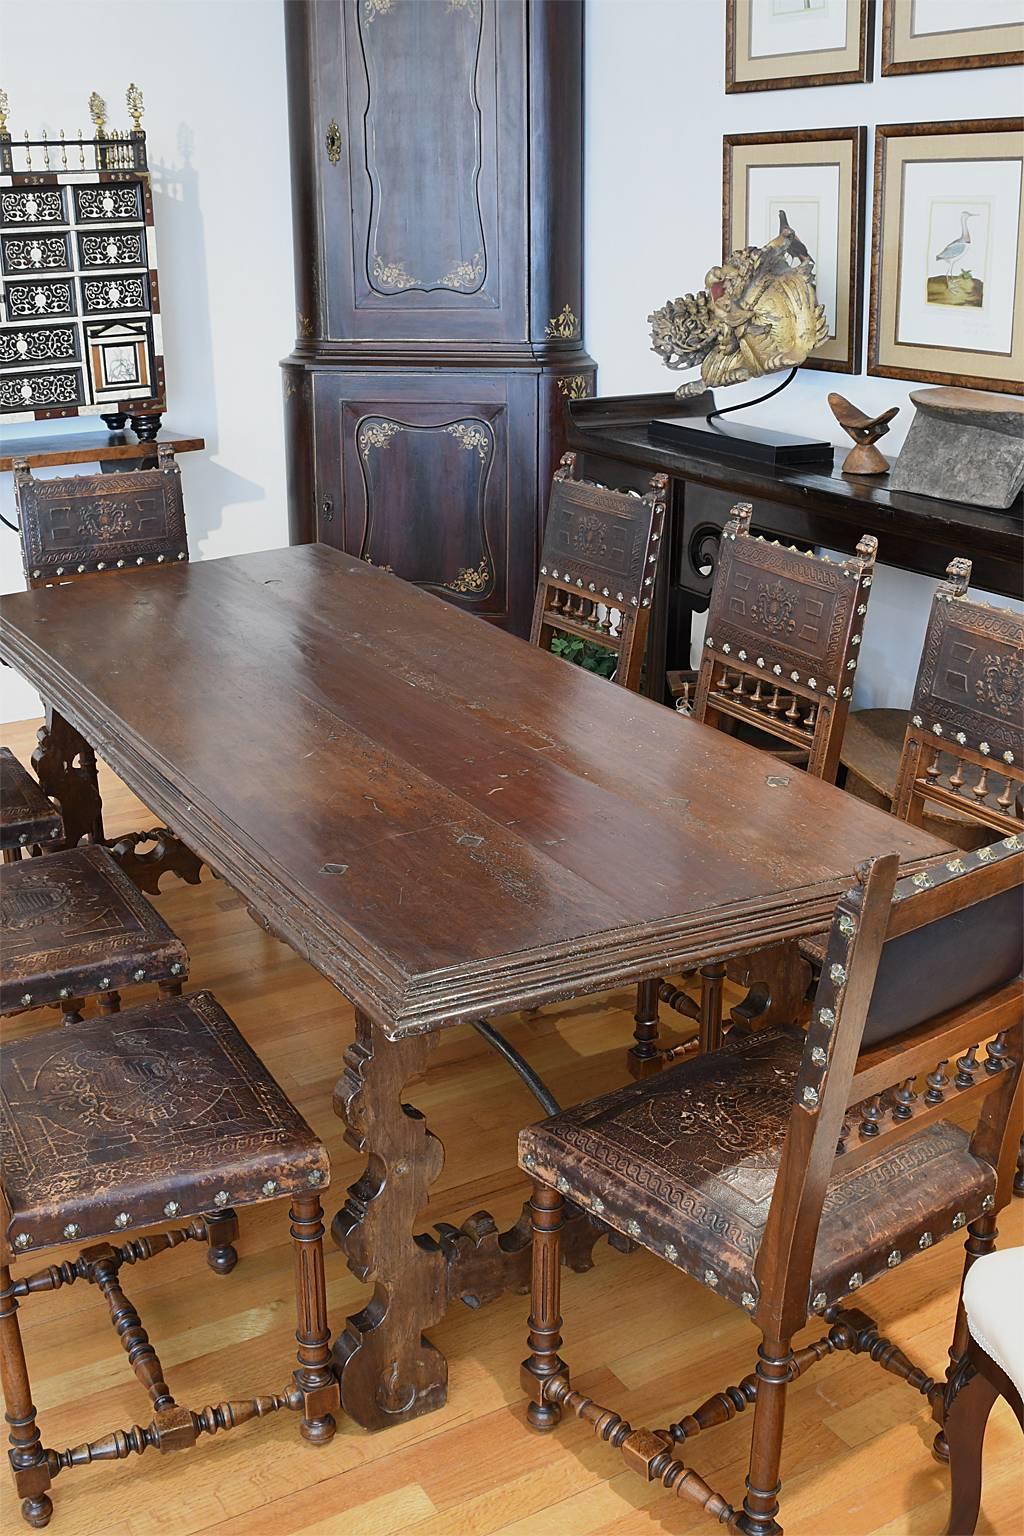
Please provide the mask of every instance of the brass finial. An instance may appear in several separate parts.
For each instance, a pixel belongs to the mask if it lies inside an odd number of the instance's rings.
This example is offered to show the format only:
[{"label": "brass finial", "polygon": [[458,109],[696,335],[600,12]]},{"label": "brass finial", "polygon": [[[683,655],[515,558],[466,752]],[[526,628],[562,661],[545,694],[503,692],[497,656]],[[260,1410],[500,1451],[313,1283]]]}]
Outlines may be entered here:
[{"label": "brass finial", "polygon": [[9,100],[6,90],[0,89],[0,132],[6,132],[9,107]]},{"label": "brass finial", "polygon": [[90,95],[88,104],[91,118],[97,130],[97,135],[102,134],[106,118],[107,108],[103,98],[94,90]]},{"label": "brass finial", "polygon": [[131,82],[126,92],[126,103],[133,122],[133,128],[136,133],[141,132],[141,123],[144,107],[142,90]]}]

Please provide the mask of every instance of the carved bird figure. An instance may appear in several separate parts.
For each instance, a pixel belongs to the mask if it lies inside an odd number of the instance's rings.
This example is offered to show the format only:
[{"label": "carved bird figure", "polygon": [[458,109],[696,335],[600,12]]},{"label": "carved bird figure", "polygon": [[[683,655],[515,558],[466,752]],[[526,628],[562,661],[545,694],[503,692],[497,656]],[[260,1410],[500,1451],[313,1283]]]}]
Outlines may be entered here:
[{"label": "carved bird figure", "polygon": [[788,216],[784,209],[779,209],[779,235],[790,235],[789,254],[798,260],[811,260],[810,254],[806,247],[793,230],[789,223]]},{"label": "carved bird figure", "polygon": [[888,472],[889,466],[887,460],[875,446],[876,440],[888,432],[890,422],[900,410],[895,406],[871,418],[838,393],[829,393],[828,403],[836,419],[855,444],[842,466],[844,473],[861,474],[879,474]]},{"label": "carved bird figure", "polygon": [[971,238],[967,225],[968,219],[977,216],[972,212],[966,210],[961,212],[961,227],[960,236],[947,244],[935,257],[936,261],[946,265],[947,282],[949,281],[953,264],[957,261],[961,261],[971,242]]}]

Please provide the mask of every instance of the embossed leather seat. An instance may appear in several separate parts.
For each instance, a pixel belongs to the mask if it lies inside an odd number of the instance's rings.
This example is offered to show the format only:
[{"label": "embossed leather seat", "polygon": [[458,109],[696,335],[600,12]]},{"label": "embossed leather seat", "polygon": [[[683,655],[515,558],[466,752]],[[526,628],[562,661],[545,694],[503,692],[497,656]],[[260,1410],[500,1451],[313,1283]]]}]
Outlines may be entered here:
[{"label": "embossed leather seat", "polygon": [[0,845],[6,862],[13,862],[20,858],[22,850],[61,838],[63,834],[63,823],[59,812],[45,794],[36,780],[22,765],[8,747],[0,747]]},{"label": "embossed leather seat", "polygon": [[[331,1176],[327,1152],[209,992],[202,992],[28,1036],[0,1047],[0,1132],[3,1142],[0,1296],[0,1352],[14,1476],[25,1520],[39,1528],[53,1513],[47,1491],[58,1472],[93,1460],[118,1460],[152,1446],[164,1452],[187,1449],[204,1433],[213,1434],[286,1407],[300,1412],[303,1438],[320,1445],[333,1437],[340,1390],[330,1362],[323,1266],[321,1192]],[[175,1402],[141,1320],[120,1286],[120,1269],[191,1240],[209,1243],[213,1267],[224,1273],[234,1265],[237,1224],[232,1208],[290,1196],[296,1282],[298,1365],[288,1386],[278,1393],[191,1410]],[[17,1318],[19,1300],[83,1279],[97,1287],[110,1307],[111,1321],[152,1406],[152,1420],[63,1451],[44,1448],[36,1422]],[[9,1264],[61,1243],[88,1241],[78,1257],[14,1281]],[[172,1231],[124,1241],[134,1230],[181,1220]]]},{"label": "embossed leather seat", "polygon": [[115,1012],[119,1006],[118,988],[132,983],[157,982],[165,992],[179,992],[189,964],[185,947],[103,846],[84,845],[0,867],[0,907],[4,936],[0,961],[0,1013],[45,1006],[59,1006],[67,1020],[78,1019],[80,998],[97,994],[104,1012]]},{"label": "embossed leather seat", "polygon": [[[521,1133],[521,1161],[534,1177],[567,1184],[576,1203],[749,1311],[757,1293],[752,1271],[764,1234],[805,1043],[803,1033],[769,1029],[728,1041],[723,1048],[565,1112]],[[837,1169],[825,1197],[808,1290],[807,1313],[824,1310],[891,1265],[891,1255],[926,1246],[981,1214],[996,1185],[993,1170],[970,1153],[968,1133],[947,1122],[937,1122],[852,1170]],[[874,1224],[882,1188],[885,1192],[884,1221]],[[932,1199],[941,1190],[941,1209]]]}]

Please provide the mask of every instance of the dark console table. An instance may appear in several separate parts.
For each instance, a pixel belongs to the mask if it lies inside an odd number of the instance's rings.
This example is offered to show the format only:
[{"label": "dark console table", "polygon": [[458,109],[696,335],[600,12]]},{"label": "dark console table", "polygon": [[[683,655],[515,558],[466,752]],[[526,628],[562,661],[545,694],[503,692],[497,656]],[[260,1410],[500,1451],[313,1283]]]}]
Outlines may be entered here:
[{"label": "dark console table", "polygon": [[681,402],[670,393],[566,401],[567,443],[578,455],[577,474],[619,487],[643,489],[653,471],[667,472],[671,480],[667,556],[662,558],[652,622],[648,672],[651,692],[658,692],[667,667],[688,667],[692,614],[707,610],[722,526],[736,500],[752,502],[755,532],[850,553],[864,532],[878,537],[880,563],[938,577],[956,554],[973,560],[972,586],[1003,596],[1022,597],[1022,502],[1003,512],[889,490],[886,477],[843,476],[840,467],[848,449],[836,450],[832,469],[769,470],[751,464],[686,454],[649,441],[648,423],[652,417],[702,415],[711,409],[708,396]]}]

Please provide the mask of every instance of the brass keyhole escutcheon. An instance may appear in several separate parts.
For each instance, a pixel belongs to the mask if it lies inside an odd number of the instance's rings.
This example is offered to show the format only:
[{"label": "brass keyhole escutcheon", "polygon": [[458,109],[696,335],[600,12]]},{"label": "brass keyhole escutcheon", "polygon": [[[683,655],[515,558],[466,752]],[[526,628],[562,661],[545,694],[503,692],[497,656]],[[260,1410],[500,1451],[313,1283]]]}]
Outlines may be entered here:
[{"label": "brass keyhole escutcheon", "polygon": [[340,159],[342,147],[342,141],[339,126],[336,120],[332,118],[327,127],[325,142],[329,161],[333,165],[337,165]]}]

